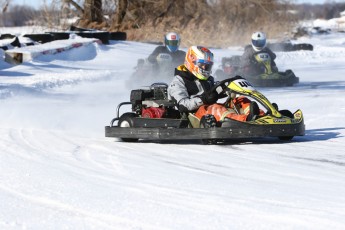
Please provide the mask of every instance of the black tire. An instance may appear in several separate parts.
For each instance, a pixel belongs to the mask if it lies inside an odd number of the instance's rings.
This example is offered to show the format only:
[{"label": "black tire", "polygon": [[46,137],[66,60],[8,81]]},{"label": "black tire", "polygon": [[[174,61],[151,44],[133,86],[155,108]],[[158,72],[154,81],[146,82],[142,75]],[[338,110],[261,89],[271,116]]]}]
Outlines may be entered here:
[{"label": "black tire", "polygon": [[82,37],[89,38],[95,38],[99,39],[102,43],[103,44],[109,44],[109,39],[110,35],[109,32],[105,32],[101,31],[102,32],[94,31],[82,31],[80,32],[76,32],[77,35]]},{"label": "black tire", "polygon": [[[280,113],[284,116],[291,118],[294,118],[294,116],[291,111],[287,110],[279,110],[279,114]],[[285,141],[289,141],[295,136],[282,136],[278,137],[279,139],[280,140]]]},{"label": "black tire", "polygon": [[291,111],[287,110],[279,110],[279,114],[280,113],[284,116],[291,118],[294,118],[294,116]]},{"label": "black tire", "polygon": [[[213,115],[207,114],[202,117],[200,121],[200,128],[207,128],[216,127],[217,125],[217,123],[215,117]],[[216,139],[201,139],[201,142],[206,145],[210,145],[217,144],[218,140]]]},{"label": "black tire", "polygon": [[25,34],[24,37],[27,37],[36,42],[38,42],[42,44],[47,43],[53,41],[53,35],[51,34],[45,33],[47,34]]},{"label": "black tire", "polygon": [[110,32],[110,38],[108,39],[113,40],[125,40],[127,39],[127,35],[126,32]]},{"label": "black tire", "polygon": [[91,29],[83,28],[72,25],[70,27],[70,31],[94,31]]},{"label": "black tire", "polygon": [[[291,69],[289,69],[285,71],[285,75],[288,75],[295,76],[295,75]],[[284,72],[283,73],[284,75]]]},{"label": "black tire", "polygon": [[[124,128],[129,127],[133,127],[134,125],[133,118],[137,117],[138,116],[134,113],[125,113],[119,118],[118,125],[119,127],[123,127]],[[137,142],[138,140],[138,138],[120,138],[122,141],[127,142]]]},{"label": "black tire", "polygon": [[16,35],[8,34],[1,34],[0,36],[0,40],[7,39],[11,39],[15,37],[16,37]]},{"label": "black tire", "polygon": [[70,33],[66,32],[50,32],[50,33],[52,36],[54,41],[57,40],[65,40],[69,39]]},{"label": "black tire", "polygon": [[105,32],[101,31],[100,32],[96,31],[77,31],[72,33],[70,32],[50,32],[53,38],[53,40],[65,40],[69,39],[70,35],[71,34],[75,34],[82,37],[87,38],[96,38],[100,40],[103,44],[109,44],[109,32]]},{"label": "black tire", "polygon": [[305,43],[300,43],[302,44],[295,44],[294,46],[294,50],[306,50],[313,51],[313,45]]}]

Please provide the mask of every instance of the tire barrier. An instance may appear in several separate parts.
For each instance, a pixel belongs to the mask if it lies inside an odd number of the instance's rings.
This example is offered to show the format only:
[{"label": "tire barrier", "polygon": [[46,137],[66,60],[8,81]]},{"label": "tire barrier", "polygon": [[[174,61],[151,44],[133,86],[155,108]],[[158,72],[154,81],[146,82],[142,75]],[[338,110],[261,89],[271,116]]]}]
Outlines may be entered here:
[{"label": "tire barrier", "polygon": [[17,36],[10,34],[1,34],[0,36],[0,40],[9,39],[11,39]]},{"label": "tire barrier", "polygon": [[24,37],[27,37],[31,39],[36,42],[38,42],[42,44],[53,41],[58,40],[64,40],[69,39],[69,38],[71,34],[75,34],[81,37],[88,38],[94,38],[98,39],[104,44],[109,44],[109,40],[126,40],[128,35],[124,32],[110,32],[93,30],[89,30],[78,28],[77,27],[72,29],[74,30],[62,32],[49,32],[41,34],[25,34]]},{"label": "tire barrier", "polygon": [[6,42],[0,46],[0,50],[1,49],[5,51],[11,49],[15,47],[21,47],[21,44],[18,38],[19,37],[13,36],[14,37],[6,36],[2,37],[1,35],[1,40],[5,40],[3,39],[9,40],[13,40],[11,41]]},{"label": "tire barrier", "polygon": [[22,36],[25,37],[29,38],[34,41],[37,42],[41,43],[42,44],[50,42],[54,40],[52,35],[48,33],[45,33],[41,34],[26,34]]},{"label": "tire barrier", "polygon": [[276,43],[268,43],[267,46],[268,47],[273,51],[284,51],[286,52],[291,51],[306,50],[313,51],[313,45],[307,43],[293,44],[289,42],[280,42]]},{"label": "tire barrier", "polygon": [[[98,32],[105,33],[109,33],[108,37],[104,34],[94,34],[98,37],[94,37],[102,40],[125,40],[127,39],[127,35],[126,32],[108,32],[91,29],[84,28],[78,27],[72,25],[71,27],[70,25],[70,31],[79,32],[83,32],[85,35],[85,37],[93,36],[92,32],[93,33],[100,33]],[[83,34],[80,35],[81,37]],[[79,35],[77,32],[76,34],[78,34]],[[89,33],[91,34],[88,34]]]},{"label": "tire barrier", "polygon": [[126,40],[126,33],[122,32],[110,33],[111,32],[97,31],[72,31],[68,32],[51,32],[49,33],[53,36],[53,40],[60,40],[69,39],[70,34],[75,34],[81,37],[88,38],[95,38],[101,40],[103,44],[109,44],[109,40]]},{"label": "tire barrier", "polygon": [[126,32],[109,32],[110,36],[110,38],[108,39],[113,40],[127,40],[127,36]]}]

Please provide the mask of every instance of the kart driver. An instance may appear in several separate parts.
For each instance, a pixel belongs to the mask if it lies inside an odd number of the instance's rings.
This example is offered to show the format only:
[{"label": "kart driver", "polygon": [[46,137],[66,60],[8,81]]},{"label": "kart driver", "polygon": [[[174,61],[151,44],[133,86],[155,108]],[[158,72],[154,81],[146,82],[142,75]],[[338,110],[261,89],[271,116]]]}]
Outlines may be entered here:
[{"label": "kart driver", "polygon": [[196,112],[195,114],[200,120],[202,116],[209,114],[214,116],[217,121],[222,121],[226,118],[235,119],[241,121],[245,121],[254,120],[260,112],[259,108],[256,102],[250,100],[243,96],[238,97],[233,99],[234,105],[242,110],[244,114],[237,114],[234,109],[227,108],[222,104],[216,104],[217,101],[220,96],[214,91],[208,91],[215,85],[214,78],[210,75],[214,60],[213,53],[208,48],[200,46],[193,46],[188,49],[184,63],[176,68],[174,77],[168,88],[168,93],[169,99],[175,101],[180,112]]},{"label": "kart driver", "polygon": [[172,62],[172,66],[177,66],[184,61],[185,55],[187,54],[183,51],[178,49],[180,48],[179,47],[181,40],[180,36],[176,33],[174,32],[169,32],[171,33],[167,33],[164,37],[164,46],[160,46],[156,47],[154,51],[151,53],[147,59],[151,64],[157,64],[159,60],[156,59],[161,58],[160,54],[167,54],[171,56]]},{"label": "kart driver", "polygon": [[251,75],[249,76],[258,75],[264,73],[265,73],[265,68],[264,66],[259,64],[257,60],[255,59],[255,55],[256,55],[260,53],[266,53],[270,56],[271,60],[271,64],[272,72],[278,72],[278,69],[275,62],[274,61],[276,57],[276,54],[270,49],[266,46],[266,37],[265,33],[258,31],[260,32],[255,32],[253,33],[251,39],[252,37],[251,45],[246,46],[243,54],[240,59],[240,68],[241,72],[245,75]]}]

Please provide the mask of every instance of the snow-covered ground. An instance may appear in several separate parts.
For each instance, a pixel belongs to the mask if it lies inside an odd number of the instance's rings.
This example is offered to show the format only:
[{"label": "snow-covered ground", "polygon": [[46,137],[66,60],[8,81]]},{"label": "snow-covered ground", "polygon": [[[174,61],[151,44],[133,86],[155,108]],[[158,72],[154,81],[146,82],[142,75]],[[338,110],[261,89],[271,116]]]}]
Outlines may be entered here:
[{"label": "snow-covered ground", "polygon": [[[126,82],[133,70],[138,58],[147,57],[156,46],[148,44],[125,41],[113,42],[109,45],[92,44],[57,54],[40,56],[29,62],[14,67],[0,60],[0,229],[208,229],[345,229],[345,136],[345,34],[332,34],[301,39],[297,42],[307,42],[314,45],[314,51],[278,52],[277,64],[281,70],[292,69],[300,79],[300,83],[293,87],[259,89],[272,101],[278,103],[279,107],[294,111],[300,108],[305,115],[306,135],[285,143],[270,138],[245,142],[239,141],[222,145],[205,146],[196,141],[179,141],[124,143],[116,139],[104,137],[104,128],[115,115],[115,110],[118,103],[129,100],[130,89],[126,86]],[[224,50],[214,49],[217,69],[222,57],[242,53],[237,47]]]}]

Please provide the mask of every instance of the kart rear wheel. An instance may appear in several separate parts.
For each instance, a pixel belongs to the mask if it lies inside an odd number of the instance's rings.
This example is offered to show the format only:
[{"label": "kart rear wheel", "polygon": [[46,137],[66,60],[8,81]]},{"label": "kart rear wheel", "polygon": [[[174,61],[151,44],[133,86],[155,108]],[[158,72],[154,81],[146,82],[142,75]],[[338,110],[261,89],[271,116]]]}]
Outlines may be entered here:
[{"label": "kart rear wheel", "polygon": [[[134,113],[125,113],[119,118],[118,125],[119,127],[123,127],[124,128],[129,127],[133,127],[134,121],[133,123],[133,118],[137,117],[138,116]],[[127,142],[137,142],[138,140],[138,138],[120,138],[122,141]]]},{"label": "kart rear wheel", "polygon": [[[213,115],[207,114],[202,117],[200,121],[200,128],[207,128],[216,127],[216,122],[217,124],[215,117]],[[206,145],[210,145],[217,144],[217,139],[201,139],[202,143]]]}]

